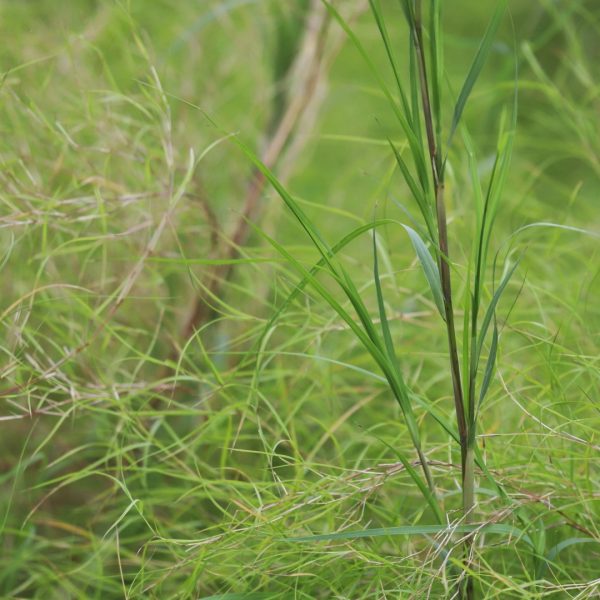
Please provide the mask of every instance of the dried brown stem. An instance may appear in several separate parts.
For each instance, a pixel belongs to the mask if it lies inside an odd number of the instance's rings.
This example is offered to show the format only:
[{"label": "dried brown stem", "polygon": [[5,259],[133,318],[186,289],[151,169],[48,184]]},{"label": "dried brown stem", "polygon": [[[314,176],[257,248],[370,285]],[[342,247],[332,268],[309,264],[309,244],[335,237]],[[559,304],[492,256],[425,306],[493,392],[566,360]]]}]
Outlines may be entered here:
[{"label": "dried brown stem", "polygon": [[[319,83],[323,73],[323,60],[328,21],[326,12],[321,0],[313,0],[307,17],[304,35],[291,74],[289,85],[293,91],[279,121],[276,123],[261,155],[261,161],[270,169],[276,166],[292,141],[299,123],[314,102]],[[231,263],[217,265],[208,271],[204,278],[204,291],[197,296],[182,328],[179,340],[185,341],[200,327],[214,318],[217,313],[210,299],[220,296],[225,283],[233,276],[233,267]],[[260,200],[266,184],[265,177],[258,169],[254,169],[249,179],[241,213],[229,237],[230,243],[220,258],[231,261],[238,256],[239,249],[247,240],[250,230],[249,221],[255,220],[261,213]],[[180,351],[176,349],[170,358],[176,362]]]}]

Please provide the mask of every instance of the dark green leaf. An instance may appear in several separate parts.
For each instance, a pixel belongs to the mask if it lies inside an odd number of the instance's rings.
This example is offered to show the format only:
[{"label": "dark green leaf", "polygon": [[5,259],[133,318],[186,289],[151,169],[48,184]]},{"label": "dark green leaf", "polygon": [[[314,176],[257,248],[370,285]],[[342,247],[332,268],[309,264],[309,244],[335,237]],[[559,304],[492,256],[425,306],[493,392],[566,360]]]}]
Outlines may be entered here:
[{"label": "dark green leaf", "polygon": [[477,360],[478,362],[480,356],[483,344],[490,324],[494,316],[497,305],[503,292],[510,280],[514,272],[519,264],[520,260],[517,260],[513,266],[507,271],[495,293],[485,314],[479,334],[476,352]]},{"label": "dark green leaf", "polygon": [[487,361],[479,397],[479,404],[480,406],[489,388],[494,371],[497,352],[498,340],[498,331],[496,323],[494,323],[493,334],[489,355]]}]

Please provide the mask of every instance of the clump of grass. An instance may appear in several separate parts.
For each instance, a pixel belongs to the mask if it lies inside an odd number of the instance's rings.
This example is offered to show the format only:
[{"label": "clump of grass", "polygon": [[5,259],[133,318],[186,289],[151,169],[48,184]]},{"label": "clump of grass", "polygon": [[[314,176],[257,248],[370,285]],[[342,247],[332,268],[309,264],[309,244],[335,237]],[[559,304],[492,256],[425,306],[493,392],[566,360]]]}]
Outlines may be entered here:
[{"label": "clump of grass", "polygon": [[[385,225],[401,225],[408,235],[427,280],[447,338],[449,371],[454,402],[455,425],[448,424],[426,400],[425,407],[459,446],[460,453],[463,525],[454,531],[470,534],[476,516],[475,463],[487,472],[477,445],[477,429],[480,411],[494,373],[499,337],[495,316],[496,307],[518,263],[506,268],[497,288],[486,303],[485,278],[490,262],[490,240],[510,162],[516,121],[516,97],[508,118],[503,114],[492,173],[485,190],[479,180],[472,143],[466,129],[462,128],[464,145],[471,158],[471,195],[474,199],[472,248],[466,269],[465,293],[457,299],[452,283],[453,264],[449,242],[445,190],[449,153],[461,126],[461,120],[473,88],[489,54],[504,13],[504,2],[496,8],[455,101],[446,93],[440,0],[428,2],[428,30],[425,36],[423,1],[402,0],[401,4],[410,38],[408,82],[403,79],[396,49],[391,40],[383,10],[377,0],[369,0],[371,11],[380,34],[393,75],[395,90],[389,87],[355,33],[333,5],[325,1],[328,10],[349,36],[367,63],[389,105],[406,140],[411,160],[405,159],[400,149],[389,139],[389,145],[421,216],[421,222],[411,227],[391,219],[378,220],[353,232],[334,248],[329,245],[320,231],[276,177],[241,143],[243,149],[270,182],[296,218],[322,257],[314,269],[308,270],[275,240],[269,240],[296,269],[303,279],[298,290],[309,284],[334,309],[379,366],[400,408],[423,475],[417,473],[408,457],[393,449],[429,505],[438,523],[426,531],[439,532],[447,526],[447,519],[423,445],[421,433],[413,409],[415,396],[403,376],[389,324],[380,278],[376,229]],[[373,271],[379,317],[377,324],[368,309],[367,302],[337,255],[351,240],[372,229],[374,258]],[[342,290],[355,314],[350,313],[316,276],[321,269],[325,271]],[[323,535],[312,539],[330,539],[379,535],[376,531]],[[466,598],[474,598],[473,579],[467,576],[459,591]],[[463,329],[461,350],[456,324],[457,304],[463,311]],[[396,531],[382,530],[381,534],[416,534],[426,532],[417,526]],[[472,536],[465,537],[465,569],[469,569]],[[513,529],[492,525],[487,532],[510,533]],[[484,347],[491,331],[491,340],[487,357],[484,362]]]},{"label": "clump of grass", "polygon": [[[460,438],[455,420],[433,180],[414,41],[398,46],[399,29],[413,30],[398,2],[357,18],[346,1],[338,4],[382,87],[374,92],[351,47],[331,61],[344,30],[332,23],[320,63],[333,69],[316,136],[308,136],[304,117],[283,161],[265,161],[259,138],[272,123],[264,101],[276,65],[254,43],[269,24],[289,19],[292,29],[303,25],[305,2],[211,1],[201,8],[191,3],[66,3],[58,14],[52,1],[4,4],[0,28],[9,42],[0,60],[1,188],[0,234],[2,387],[0,596],[47,598],[299,598],[450,597],[470,573],[480,596],[488,598],[592,598],[598,595],[598,380],[598,239],[574,237],[597,222],[597,69],[585,31],[599,31],[590,3],[513,4],[524,59],[520,77],[518,143],[482,268],[479,332],[501,283],[517,261],[489,272],[495,247],[509,249],[516,236],[497,246],[499,233],[515,229],[529,244],[518,269],[528,273],[527,286],[508,281],[501,295],[520,290],[509,320],[491,315],[477,373],[476,400],[487,385],[475,432],[472,523],[462,518]],[[494,160],[484,148],[512,141],[513,113],[508,108],[497,144],[493,126],[468,133],[461,118],[448,145],[460,90],[491,9],[466,2],[470,15],[447,11],[439,113],[434,105],[431,4],[424,4],[422,34],[435,137],[443,144],[452,297],[465,407],[468,401],[472,314],[462,315],[474,283],[477,207],[484,207]],[[248,217],[266,231],[273,226],[291,260],[261,243],[268,236],[250,226],[242,241],[224,229],[217,251],[233,250],[237,258],[211,254],[211,208],[222,225],[235,225],[243,211],[245,184],[252,176],[246,159],[209,140],[195,104],[232,129],[245,131],[251,147],[281,180],[293,165],[295,200],[323,244],[325,257],[295,237],[298,224],[260,197],[260,211]],[[513,91],[511,56],[496,42],[489,51],[500,70],[484,69],[462,112],[470,124],[493,123],[499,102]],[[212,271],[225,263],[233,268],[209,306],[212,318],[181,339],[185,309]],[[403,209],[421,216],[373,218],[372,204],[391,186]],[[389,138],[374,139],[382,126],[358,115],[383,114],[381,99],[393,121]],[[400,117],[413,129],[423,158],[415,164]],[[404,94],[404,103],[377,26],[381,19]],[[339,304],[365,335],[360,336],[325,302]],[[339,281],[363,303],[368,332]],[[403,406],[416,429],[421,459],[402,417]],[[303,545],[289,539],[311,533],[325,541]],[[395,369],[404,385],[393,402]],[[289,87],[280,104],[301,100]],[[159,245],[148,245],[158,228],[164,231]],[[203,160],[187,162],[190,145]],[[485,368],[495,346],[496,368]],[[177,368],[166,358],[178,347]],[[298,37],[283,37],[282,42],[297,47]]]}]

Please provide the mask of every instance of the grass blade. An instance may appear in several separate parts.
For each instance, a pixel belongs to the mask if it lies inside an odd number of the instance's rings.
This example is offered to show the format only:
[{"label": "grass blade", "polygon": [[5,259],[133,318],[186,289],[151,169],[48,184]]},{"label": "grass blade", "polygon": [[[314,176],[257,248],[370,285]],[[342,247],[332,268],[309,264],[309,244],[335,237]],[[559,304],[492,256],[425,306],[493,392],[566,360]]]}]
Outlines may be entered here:
[{"label": "grass blade", "polygon": [[383,42],[385,47],[386,53],[394,74],[403,109],[406,115],[410,115],[411,114],[402,83],[399,66],[395,57],[392,46],[382,13],[379,0],[368,0]]},{"label": "grass blade", "polygon": [[490,52],[493,42],[496,33],[502,20],[504,13],[506,0],[502,0],[498,5],[494,13],[480,44],[477,52],[458,97],[454,110],[450,132],[448,139],[447,145],[448,149],[461,118],[466,104],[470,94]]},{"label": "grass blade", "polygon": [[569,538],[564,540],[557,544],[548,551],[547,557],[546,557],[548,561],[554,561],[560,552],[565,549],[572,546],[576,545],[593,543],[596,544],[600,544],[600,540],[592,538]]},{"label": "grass blade", "polygon": [[295,542],[306,542],[333,541],[366,538],[396,536],[433,535],[442,535],[461,534],[477,532],[513,536],[524,541],[530,546],[533,542],[524,531],[514,526],[503,524],[471,524],[454,526],[442,525],[420,525],[377,528],[299,537],[286,538],[286,541]]},{"label": "grass blade", "polygon": [[397,359],[387,317],[380,279],[378,262],[378,253],[376,235],[375,231],[373,231],[372,239],[373,237],[374,271],[374,278],[381,328],[386,349],[389,359],[397,363]]},{"label": "grass blade", "polygon": [[[303,277],[269,320],[265,326],[262,338],[272,327],[282,314],[300,294],[317,274],[320,271],[326,266],[326,260],[322,257],[308,272],[307,276]],[[363,225],[355,229],[345,236],[331,248],[330,254],[330,258],[336,255],[353,241],[365,233],[371,230],[384,225],[396,223],[394,219],[380,219],[368,224]]]},{"label": "grass blade", "polygon": [[494,371],[498,345],[498,329],[496,323],[494,323],[493,334],[490,350],[485,369],[478,402],[478,408],[479,408],[489,388]]},{"label": "grass blade", "polygon": [[517,259],[512,267],[506,272],[489,305],[485,314],[478,337],[476,352],[476,359],[478,363],[484,341],[491,322],[494,316],[497,305],[503,292],[520,262],[520,259]]},{"label": "grass blade", "polygon": [[442,123],[442,112],[441,108],[442,104],[441,100],[443,83],[443,48],[441,24],[441,20],[442,0],[431,0],[430,7],[430,51],[431,73],[431,86],[432,106],[436,129],[436,138],[441,141]]},{"label": "grass blade", "polygon": [[400,152],[392,141],[388,139],[398,165],[406,183],[416,201],[423,218],[426,224],[429,236],[431,241],[435,242],[435,230],[431,206],[427,201],[425,189],[419,186],[412,176],[409,169]]},{"label": "grass blade", "polygon": [[410,238],[432,292],[435,303],[441,316],[445,321],[445,313],[442,289],[438,268],[425,244],[417,232],[408,226],[403,225]]},{"label": "grass blade", "polygon": [[439,524],[445,524],[445,517],[438,500],[436,496],[426,485],[402,452],[389,444],[384,440],[376,436],[378,440],[391,450],[400,461],[411,478],[418,488],[432,509]]}]

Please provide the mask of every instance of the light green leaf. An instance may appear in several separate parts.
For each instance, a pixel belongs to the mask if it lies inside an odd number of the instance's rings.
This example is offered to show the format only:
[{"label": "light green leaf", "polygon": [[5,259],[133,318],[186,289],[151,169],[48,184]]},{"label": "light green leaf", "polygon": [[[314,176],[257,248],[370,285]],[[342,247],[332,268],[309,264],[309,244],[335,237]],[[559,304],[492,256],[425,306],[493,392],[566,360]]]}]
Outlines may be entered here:
[{"label": "light green leaf", "polygon": [[410,238],[431,289],[435,303],[441,316],[445,321],[445,311],[440,278],[438,268],[425,244],[417,232],[408,226],[403,225]]}]

